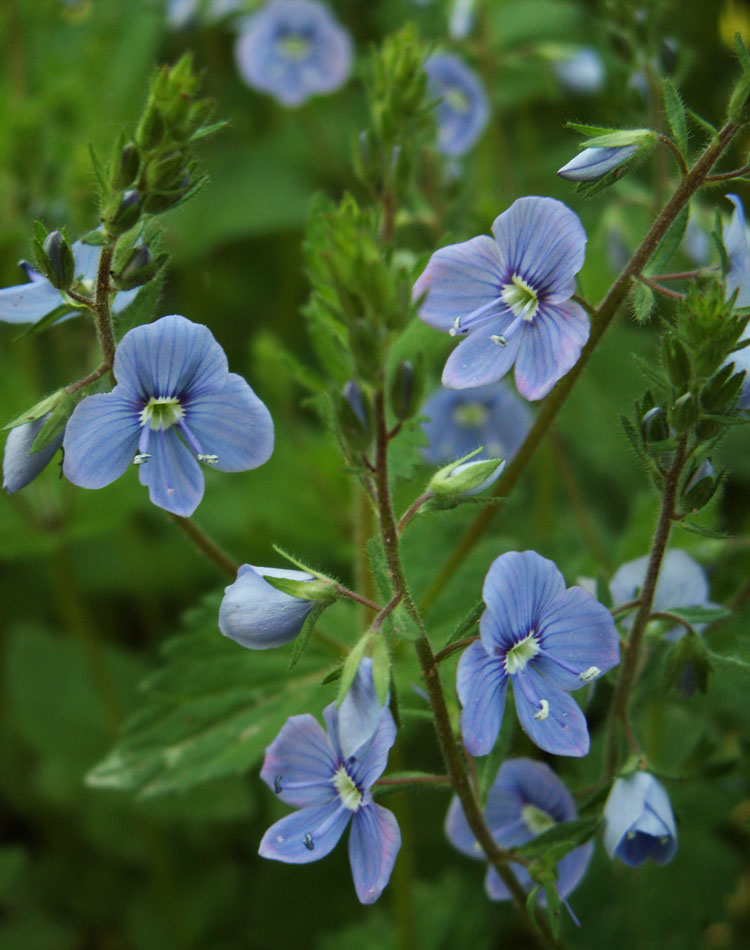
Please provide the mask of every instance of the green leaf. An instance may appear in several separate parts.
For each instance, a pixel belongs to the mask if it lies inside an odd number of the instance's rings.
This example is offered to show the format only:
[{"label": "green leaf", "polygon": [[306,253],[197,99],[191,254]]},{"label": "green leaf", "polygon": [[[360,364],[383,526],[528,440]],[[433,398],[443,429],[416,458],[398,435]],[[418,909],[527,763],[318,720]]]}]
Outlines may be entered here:
[{"label": "green leaf", "polygon": [[658,245],[645,270],[647,275],[665,272],[670,261],[682,242],[689,219],[689,208],[687,204],[677,216]]},{"label": "green leaf", "polygon": [[291,672],[297,664],[305,652],[308,646],[310,638],[313,632],[318,619],[323,612],[331,603],[324,600],[318,600],[313,603],[312,608],[305,618],[301,629],[293,644],[293,650],[289,665],[289,671]]},{"label": "green leaf", "polygon": [[716,607],[692,606],[690,607],[683,607],[665,608],[668,612],[680,617],[691,624],[702,623],[712,623],[732,616],[734,612],[730,609],[722,606]]},{"label": "green leaf", "polygon": [[711,123],[700,116],[691,109],[687,107],[686,111],[689,117],[714,141],[718,141],[719,135],[718,131]]},{"label": "green leaf", "polygon": [[373,652],[372,650],[374,684],[378,701],[383,707],[387,702],[390,684],[390,658],[386,641],[384,637],[381,635],[375,637],[373,641]]},{"label": "green leaf", "polygon": [[675,143],[683,157],[687,156],[688,133],[687,126],[687,118],[683,101],[676,87],[670,78],[666,77],[663,80],[663,91],[666,111],[669,124],[674,136]]},{"label": "green leaf", "polygon": [[93,169],[101,190],[103,194],[108,194],[110,190],[107,178],[106,172],[95,150],[93,143],[90,142],[88,146],[89,153]]},{"label": "green leaf", "polygon": [[650,287],[638,281],[634,289],[632,297],[634,313],[639,323],[644,324],[650,321],[655,305],[654,293]]},{"label": "green leaf", "polygon": [[2,427],[3,430],[9,430],[41,418],[42,417],[53,410],[57,404],[64,396],[64,389],[60,389],[36,403],[27,410]]},{"label": "green leaf", "polygon": [[450,780],[446,778],[445,782],[426,782],[421,780],[427,778],[436,778],[433,773],[413,770],[390,773],[383,777],[390,779],[397,779],[401,780],[398,784],[381,786],[376,784],[373,790],[375,796],[379,799],[390,795],[408,790],[435,790],[443,792],[450,789]]},{"label": "green leaf", "polygon": [[744,673],[750,676],[750,650],[743,655],[720,653],[706,648],[706,653],[709,659],[718,667],[722,667]]},{"label": "green leaf", "polygon": [[342,670],[336,702],[339,707],[349,691],[355,677],[361,661],[368,651],[370,647],[375,635],[368,632],[363,635],[357,642],[345,660]]},{"label": "green leaf", "polygon": [[684,530],[704,537],[716,539],[725,540],[731,537],[728,533],[692,522],[683,520],[676,522],[676,526]]},{"label": "green leaf", "polygon": [[588,841],[596,832],[601,820],[599,817],[588,817],[560,823],[540,834],[527,843],[516,849],[518,854],[530,861],[549,856],[554,851],[554,861],[559,861],[565,854]]},{"label": "green leaf", "polygon": [[444,646],[448,646],[466,636],[476,625],[485,609],[485,603],[480,599],[471,609],[459,623],[446,642]]},{"label": "green leaf", "polygon": [[377,538],[371,538],[367,543],[367,550],[379,598],[384,603],[390,600],[392,596],[392,592],[386,557],[381,541]]}]

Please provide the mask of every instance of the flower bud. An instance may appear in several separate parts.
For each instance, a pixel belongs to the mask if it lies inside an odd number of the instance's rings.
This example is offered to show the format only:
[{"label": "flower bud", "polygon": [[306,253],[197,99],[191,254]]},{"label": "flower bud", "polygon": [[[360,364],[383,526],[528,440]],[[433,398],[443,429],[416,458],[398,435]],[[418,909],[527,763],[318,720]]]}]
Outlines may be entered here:
[{"label": "flower bud", "polygon": [[675,426],[678,431],[683,433],[688,431],[694,426],[698,419],[698,407],[695,399],[691,393],[687,392],[680,396],[675,402],[673,410],[673,421]]},{"label": "flower bud", "polygon": [[732,406],[742,390],[746,378],[744,369],[735,373],[735,364],[729,362],[710,378],[703,387],[700,393],[700,402],[702,407],[709,412],[720,412]]},{"label": "flower bud", "polygon": [[153,278],[166,261],[167,255],[162,253],[154,259],[147,245],[139,245],[132,250],[127,260],[120,270],[113,275],[113,283],[119,290],[130,290],[143,285]]},{"label": "flower bud", "polygon": [[374,326],[369,322],[361,318],[354,320],[349,329],[349,339],[351,351],[357,369],[364,379],[368,381],[375,381],[380,371],[383,357],[383,347],[382,334],[379,327]]},{"label": "flower bud", "polygon": [[457,500],[462,496],[472,496],[480,493],[485,490],[497,480],[505,466],[504,460],[496,459],[489,459],[455,463],[451,463],[438,471],[429,482],[427,490],[433,492],[437,499]]},{"label": "flower bud", "polygon": [[560,177],[576,182],[586,182],[597,181],[613,170],[624,165],[639,151],[636,145],[626,145],[617,147],[587,147],[556,172]]},{"label": "flower bud", "polygon": [[156,148],[162,140],[165,128],[163,119],[157,106],[153,103],[149,103],[139,123],[135,136],[137,144],[146,151],[150,151]]},{"label": "flower bud", "polygon": [[423,363],[420,357],[414,363],[406,360],[400,361],[394,370],[390,391],[390,406],[397,419],[404,421],[412,417],[417,410],[421,402],[424,385]]},{"label": "flower bud", "polygon": [[6,443],[3,461],[3,488],[10,494],[14,493],[29,484],[45,468],[62,444],[63,430],[44,447],[36,451],[32,451],[34,442],[48,421],[50,412],[38,418],[10,430]]},{"label": "flower bud", "polygon": [[187,169],[182,176],[178,186],[169,191],[149,192],[146,196],[143,207],[145,212],[151,214],[157,214],[162,213],[172,208],[183,200],[191,187],[191,178],[190,173]]},{"label": "flower bud", "polygon": [[113,236],[119,236],[127,231],[136,224],[140,217],[142,209],[142,199],[138,189],[131,189],[119,195],[115,195],[105,208],[103,216],[103,220],[107,233]]},{"label": "flower bud", "polygon": [[691,377],[691,365],[687,352],[679,340],[671,334],[664,337],[662,343],[662,358],[673,386],[680,391],[685,390],[689,385]]},{"label": "flower bud", "polygon": [[140,153],[136,145],[132,142],[124,144],[119,142],[112,155],[109,168],[109,182],[112,188],[117,191],[124,189],[136,179],[140,166]]},{"label": "flower bud", "polygon": [[670,435],[665,413],[663,407],[655,406],[646,412],[643,416],[641,422],[641,432],[643,440],[645,444],[658,443],[668,439]]},{"label": "flower bud", "polygon": [[42,245],[40,254],[36,243],[38,262],[43,273],[54,287],[61,290],[67,290],[71,285],[75,277],[75,262],[72,248],[62,232],[55,230],[47,235]]},{"label": "flower bud", "polygon": [[351,380],[345,385],[343,390],[336,400],[336,415],[340,433],[345,444],[355,452],[361,452],[367,449],[371,443],[373,436],[372,409],[369,398],[362,390],[360,386],[355,380]]},{"label": "flower bud", "polygon": [[186,151],[180,150],[172,150],[157,160],[149,162],[145,170],[145,188],[149,191],[165,191],[173,189],[180,185],[184,175],[186,163],[188,159]]},{"label": "flower bud", "polygon": [[700,465],[695,465],[682,490],[682,501],[687,510],[694,511],[704,507],[712,498],[722,479],[714,477],[714,470],[710,460],[704,460]]},{"label": "flower bud", "polygon": [[627,777],[619,778],[614,782],[604,809],[604,845],[611,858],[617,857],[633,868],[650,859],[661,866],[672,860],[677,849],[677,838],[674,818],[667,794],[662,786],[652,775],[641,771]]}]

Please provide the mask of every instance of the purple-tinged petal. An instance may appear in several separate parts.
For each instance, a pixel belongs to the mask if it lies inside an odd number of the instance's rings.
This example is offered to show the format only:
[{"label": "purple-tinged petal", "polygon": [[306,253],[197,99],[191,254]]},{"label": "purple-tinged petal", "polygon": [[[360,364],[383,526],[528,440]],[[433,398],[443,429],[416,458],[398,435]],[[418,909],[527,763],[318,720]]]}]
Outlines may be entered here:
[{"label": "purple-tinged petal", "polygon": [[340,804],[337,798],[328,804],[305,808],[286,816],[271,826],[264,835],[259,847],[259,856],[293,864],[306,864],[323,858],[333,849],[340,839],[353,812]]},{"label": "purple-tinged petal", "polygon": [[0,321],[11,323],[34,323],[64,304],[61,294],[45,278],[25,284],[0,289]]},{"label": "purple-tinged petal", "polygon": [[145,400],[155,397],[186,397],[190,402],[204,395],[221,389],[226,385],[228,374],[227,359],[222,349],[206,326],[194,323],[179,315],[168,315],[150,324],[139,326],[125,334],[117,349],[114,364],[114,374],[119,384]]},{"label": "purple-tinged petal", "polygon": [[155,430],[151,432],[148,444],[148,453],[152,456],[140,465],[139,476],[141,484],[148,486],[150,500],[156,505],[182,517],[188,517],[193,514],[203,496],[204,488],[204,480],[203,473],[199,464],[180,440],[174,428],[163,430]]},{"label": "purple-tinged petal", "polygon": [[392,715],[388,709],[384,709],[374,734],[369,742],[359,748],[354,755],[348,757],[350,775],[358,787],[364,790],[369,789],[382,774],[387,764],[388,753],[395,741],[397,731],[395,722]]},{"label": "purple-tinged petal", "polygon": [[139,413],[140,407],[133,399],[131,394],[118,386],[111,393],[93,395],[85,398],[77,405],[66,426],[63,444],[64,452],[63,473],[71,482],[82,487],[93,489],[104,487],[122,475],[132,462],[137,449],[140,431]]},{"label": "purple-tinged petal", "polygon": [[[699,606],[707,604],[710,596],[708,581],[704,569],[684,550],[675,548],[667,551],[663,559],[654,594],[653,610],[657,612],[676,607]],[[621,565],[610,581],[610,588],[615,606],[637,598],[638,594],[644,583],[648,564],[648,555]]]},{"label": "purple-tinged petal", "polygon": [[592,147],[584,149],[557,172],[560,177],[576,182],[582,182],[597,181],[609,172],[626,162],[639,149],[635,144],[615,147]]},{"label": "purple-tinged petal", "polygon": [[197,398],[189,398],[185,404],[185,424],[201,446],[204,454],[217,456],[219,460],[211,465],[221,471],[231,472],[242,471],[254,468],[266,462],[272,453],[274,441],[274,426],[268,409],[242,377],[230,372],[224,386],[219,391],[205,392]]},{"label": "purple-tinged petal", "polygon": [[370,803],[359,808],[353,817],[348,846],[348,851],[356,892],[361,903],[370,904],[377,900],[390,879],[394,863],[401,844],[401,835],[396,819],[392,812],[375,803]]},{"label": "purple-tinged petal", "polygon": [[62,444],[63,431],[48,445],[35,452],[31,452],[33,443],[49,418],[49,413],[40,418],[16,427],[11,430],[6,441],[3,462],[3,487],[10,495],[27,485],[45,468]]},{"label": "purple-tinged petal", "polygon": [[499,658],[486,650],[482,642],[477,641],[469,646],[462,655],[457,668],[457,692],[462,705],[461,720],[461,730],[465,746],[472,755],[486,755],[491,751],[499,732],[503,715],[507,685],[507,678]]},{"label": "purple-tinged petal", "polygon": [[448,839],[455,848],[469,857],[480,860],[485,858],[484,853],[468,823],[462,806],[458,796],[453,796],[445,821],[445,832]]},{"label": "purple-tinged petal", "polygon": [[369,656],[361,660],[352,684],[339,708],[338,724],[340,745],[343,756],[348,759],[372,738],[376,731],[389,699],[384,706],[379,703],[374,683],[373,662]]},{"label": "purple-tinged petal", "polygon": [[619,640],[611,613],[591,595],[580,587],[571,587],[548,606],[539,622],[538,634],[542,655],[535,656],[532,662],[535,670],[565,690],[578,689],[619,663]]},{"label": "purple-tinged petal", "polygon": [[[504,315],[510,323],[511,316],[501,298],[504,274],[496,243],[488,236],[482,235],[464,242],[447,246],[433,253],[427,266],[414,285],[412,296],[415,300],[426,293],[426,297],[420,308],[419,315],[424,322],[444,332],[456,331],[456,320],[459,320],[458,333],[480,321]],[[477,316],[467,320],[473,313]]]},{"label": "purple-tinged petal", "polygon": [[594,844],[592,840],[582,846],[571,851],[559,862],[557,887],[561,897],[567,897],[578,885],[585,875],[594,852]]},{"label": "purple-tinged petal", "polygon": [[267,568],[256,569],[249,565],[242,565],[234,583],[226,587],[219,613],[219,628],[222,633],[245,647],[252,649],[266,649],[280,646],[293,640],[299,633],[306,617],[312,607],[312,602],[282,592],[267,582],[262,575],[291,579],[301,581],[312,580],[311,575],[301,571]]},{"label": "purple-tinged petal", "polygon": [[[500,768],[488,796],[486,813],[489,826],[502,843],[502,828],[516,821],[523,805],[532,804],[546,813],[558,823],[576,818],[576,807],[572,796],[563,783],[547,765],[527,758],[520,757],[506,760]],[[506,799],[508,795],[515,804],[515,811]]]},{"label": "purple-tinged petal", "polygon": [[638,772],[625,778],[619,778],[614,782],[604,809],[604,844],[611,858],[619,857],[627,864],[635,867],[650,858],[657,864],[665,864],[673,858],[677,848],[676,828],[669,798],[660,783],[648,773]]},{"label": "purple-tinged petal", "polygon": [[508,373],[519,354],[524,334],[520,332],[515,333],[503,343],[503,330],[507,328],[508,320],[493,320],[476,329],[452,351],[445,365],[442,376],[442,384],[448,388],[462,389],[480,386],[497,381]]},{"label": "purple-tinged petal", "polygon": [[333,777],[340,764],[327,737],[317,720],[310,713],[290,717],[267,750],[261,773],[262,780],[287,804],[302,808],[328,803],[339,798],[333,783]]},{"label": "purple-tinged petal", "polygon": [[538,400],[546,396],[552,388],[577,362],[583,346],[589,338],[590,328],[588,317],[580,306],[573,302],[555,304],[545,303],[541,305],[532,321],[527,323],[518,335],[521,339],[515,366],[515,382],[520,394],[530,400]]},{"label": "purple-tinged petal", "polygon": [[586,235],[578,216],[562,202],[549,198],[532,196],[517,199],[509,208],[495,219],[492,228],[508,280],[514,274],[519,276],[550,303],[558,303],[568,299],[574,291],[576,275],[583,265],[585,255]]},{"label": "purple-tinged petal", "polygon": [[532,551],[519,552],[507,552],[494,560],[484,581],[482,595],[488,610],[482,615],[480,626],[482,641],[489,653],[497,646],[508,650],[517,640],[526,636],[536,625],[550,603],[562,594],[565,588],[565,583],[562,575],[553,562]]},{"label": "purple-tinged petal", "polygon": [[737,195],[730,194],[726,196],[734,205],[735,209],[730,224],[723,230],[723,239],[729,260],[729,268],[726,278],[728,299],[739,287],[739,291],[735,305],[739,307],[750,306],[750,252],[748,245],[744,211],[741,201]]},{"label": "purple-tinged petal", "polygon": [[573,698],[536,672],[530,664],[523,671],[512,677],[514,698],[519,722],[530,739],[540,748],[552,754],[579,757],[585,756],[589,750],[589,736],[585,717]]}]

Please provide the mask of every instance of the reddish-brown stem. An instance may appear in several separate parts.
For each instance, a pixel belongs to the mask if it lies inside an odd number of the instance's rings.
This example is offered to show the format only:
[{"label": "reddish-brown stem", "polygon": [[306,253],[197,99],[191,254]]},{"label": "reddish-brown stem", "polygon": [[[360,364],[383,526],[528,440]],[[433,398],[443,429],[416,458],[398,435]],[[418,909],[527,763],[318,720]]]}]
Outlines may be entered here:
[{"label": "reddish-brown stem", "polygon": [[423,504],[434,496],[434,492],[430,491],[426,491],[422,495],[418,496],[409,508],[400,519],[397,525],[397,531],[400,536],[407,525]]},{"label": "reddish-brown stem", "polygon": [[435,655],[435,662],[439,663],[450,656],[454,653],[468,646],[479,638],[478,636],[467,637],[450,644],[439,651]]}]

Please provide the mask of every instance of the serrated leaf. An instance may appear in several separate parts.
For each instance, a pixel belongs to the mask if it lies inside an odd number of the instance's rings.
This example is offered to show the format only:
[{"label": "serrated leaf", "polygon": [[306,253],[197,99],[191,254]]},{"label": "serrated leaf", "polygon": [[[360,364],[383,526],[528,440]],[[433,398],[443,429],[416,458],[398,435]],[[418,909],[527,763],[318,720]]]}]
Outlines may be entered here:
[{"label": "serrated leaf", "polygon": [[663,89],[666,113],[669,124],[674,136],[675,143],[683,157],[687,157],[687,145],[688,141],[687,118],[683,101],[676,87],[670,78],[666,77],[663,80]]},{"label": "serrated leaf", "polygon": [[554,850],[555,861],[559,860],[570,851],[586,843],[596,832],[601,820],[599,817],[577,819],[560,823],[537,836],[517,849],[518,854],[530,861],[544,857]]},{"label": "serrated leaf", "polygon": [[667,612],[671,613],[683,619],[691,624],[703,623],[706,624],[715,622],[732,616],[734,612],[730,609],[722,606],[714,607],[692,606],[690,607],[673,607],[665,608]]},{"label": "serrated leaf", "polygon": [[655,306],[655,300],[653,291],[650,287],[638,281],[634,289],[632,297],[634,314],[639,323],[644,324],[649,322]]},{"label": "serrated leaf", "polygon": [[373,661],[373,674],[374,684],[378,701],[381,706],[385,706],[388,698],[390,683],[390,657],[384,636],[376,636],[373,641],[372,657]]},{"label": "serrated leaf", "polygon": [[682,242],[687,227],[689,216],[689,206],[686,205],[671,224],[666,233],[659,243],[645,270],[647,275],[665,272],[670,261]]}]

